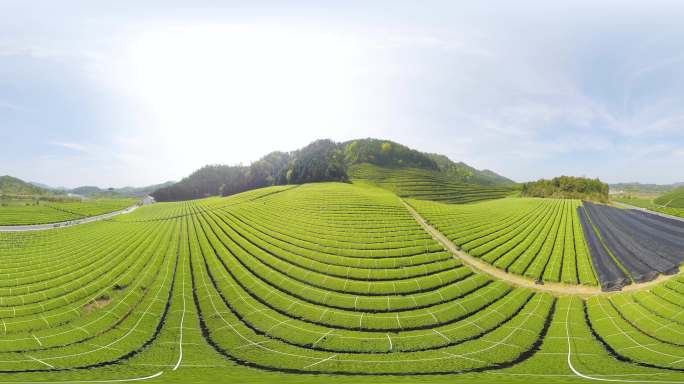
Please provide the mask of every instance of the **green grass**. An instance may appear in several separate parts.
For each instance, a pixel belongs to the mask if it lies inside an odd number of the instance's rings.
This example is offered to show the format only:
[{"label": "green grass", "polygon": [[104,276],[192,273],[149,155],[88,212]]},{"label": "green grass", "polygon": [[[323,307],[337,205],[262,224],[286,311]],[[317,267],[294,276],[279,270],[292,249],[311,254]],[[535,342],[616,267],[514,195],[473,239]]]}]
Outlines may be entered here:
[{"label": "green grass", "polygon": [[[289,187],[266,188],[230,197],[151,205],[111,220],[46,231],[0,234],[0,375],[0,381],[119,380],[157,375],[151,382],[399,383],[404,382],[529,382],[530,378],[559,383],[579,381],[566,362],[570,350],[572,366],[587,376],[648,374],[658,379],[682,380],[681,373],[620,361],[608,352],[607,346],[631,359],[663,368],[674,363],[615,337],[622,331],[679,356],[684,285],[678,277],[650,291],[597,298],[555,297],[495,281],[468,268],[445,251],[416,222],[397,196],[383,189],[336,183],[323,183]],[[453,205],[415,200],[410,202],[435,221],[444,220],[455,239],[471,236],[465,244],[475,254],[494,263],[506,256],[511,266],[528,248],[544,252],[548,260],[537,276],[562,280],[578,276],[582,258],[574,211],[576,200],[502,199],[477,204]],[[623,318],[616,325],[605,320]]]}]

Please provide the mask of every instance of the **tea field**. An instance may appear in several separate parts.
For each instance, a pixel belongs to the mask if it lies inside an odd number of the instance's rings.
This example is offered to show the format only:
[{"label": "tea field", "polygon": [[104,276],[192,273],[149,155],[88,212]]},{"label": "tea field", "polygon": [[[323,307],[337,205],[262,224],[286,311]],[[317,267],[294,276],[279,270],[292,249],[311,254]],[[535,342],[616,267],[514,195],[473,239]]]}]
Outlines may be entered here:
[{"label": "tea field", "polygon": [[45,224],[70,221],[117,211],[130,207],[136,204],[139,200],[131,199],[99,199],[95,200],[73,201],[48,201],[42,200],[38,201],[28,200],[0,200],[0,226],[23,225]]},{"label": "tea field", "polygon": [[[0,382],[266,382],[295,383],[508,382],[684,382],[684,277],[675,275],[621,292],[603,292],[578,212],[584,205],[578,200],[505,198],[463,205],[402,198],[383,188],[343,183],[318,183],[259,189],[229,197],[154,204],[101,221],[47,231],[0,232]],[[538,285],[524,286],[471,266],[425,230],[407,208],[405,202],[464,251],[509,275],[566,287],[583,286],[591,293],[567,294]]]}]

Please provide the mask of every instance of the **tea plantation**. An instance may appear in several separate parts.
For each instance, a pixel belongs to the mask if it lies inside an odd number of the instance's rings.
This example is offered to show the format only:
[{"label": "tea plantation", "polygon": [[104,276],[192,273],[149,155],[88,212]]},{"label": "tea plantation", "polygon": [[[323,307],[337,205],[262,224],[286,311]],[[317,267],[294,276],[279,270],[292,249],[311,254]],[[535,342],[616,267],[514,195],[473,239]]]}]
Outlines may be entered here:
[{"label": "tea plantation", "polygon": [[[602,292],[578,210],[583,204],[579,200],[504,198],[462,205],[415,199],[404,200],[391,191],[364,184],[320,183],[264,188],[228,197],[155,204],[101,221],[46,231],[0,232],[0,382],[278,382],[282,383],[481,382],[684,382],[684,276],[671,275],[618,292]],[[501,274],[474,266],[421,226],[405,203],[467,255],[483,261]]]}]

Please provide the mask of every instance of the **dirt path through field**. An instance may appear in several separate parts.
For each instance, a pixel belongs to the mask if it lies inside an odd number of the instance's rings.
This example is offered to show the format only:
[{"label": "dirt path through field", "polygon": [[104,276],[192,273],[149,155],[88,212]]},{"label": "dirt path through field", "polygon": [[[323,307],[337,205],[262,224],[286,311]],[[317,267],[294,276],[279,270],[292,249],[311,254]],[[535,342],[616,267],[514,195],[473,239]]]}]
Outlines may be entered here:
[{"label": "dirt path through field", "polygon": [[550,282],[544,282],[544,284],[537,284],[534,280],[521,276],[509,273],[483,261],[478,258],[471,256],[461,250],[443,234],[438,230],[432,226],[409,204],[402,200],[402,202],[417,222],[437,241],[457,258],[465,264],[478,271],[488,275],[496,279],[502,280],[514,286],[523,287],[538,291],[547,292],[557,296],[566,295],[576,295],[584,297],[588,297],[596,295],[608,295],[620,292],[635,291],[648,288],[664,282],[676,275],[667,276],[661,275],[657,278],[649,282],[625,286],[622,291],[614,292],[603,292],[600,287],[594,287],[578,285],[572,285]]}]

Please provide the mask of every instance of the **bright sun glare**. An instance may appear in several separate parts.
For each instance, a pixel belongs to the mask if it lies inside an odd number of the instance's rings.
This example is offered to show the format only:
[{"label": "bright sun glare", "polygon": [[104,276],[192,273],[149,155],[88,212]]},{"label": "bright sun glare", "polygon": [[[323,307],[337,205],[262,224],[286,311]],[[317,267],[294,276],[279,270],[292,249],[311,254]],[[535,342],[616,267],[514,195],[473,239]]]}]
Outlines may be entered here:
[{"label": "bright sun glare", "polygon": [[[358,46],[352,41],[334,36],[249,27],[201,26],[158,30],[142,34],[131,45],[128,54],[128,85],[147,111],[156,119],[164,134],[162,139],[173,149],[180,142],[192,145],[190,135],[203,147],[201,153],[189,153],[185,155],[201,156],[208,153],[218,153],[225,159],[226,142],[239,138],[242,143],[257,140],[268,147],[285,149],[299,146],[301,138],[288,142],[288,130],[294,129],[314,139],[323,126],[328,133],[338,123],[332,120],[343,115],[353,100],[352,90],[358,68]],[[254,154],[236,154],[235,158],[254,159]],[[207,148],[207,137],[211,137],[216,148]],[[241,147],[236,146],[232,151],[239,151]],[[194,134],[187,135],[189,128]]]}]

